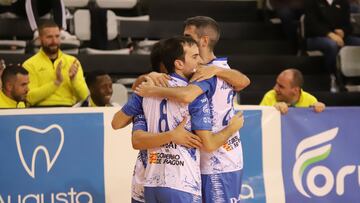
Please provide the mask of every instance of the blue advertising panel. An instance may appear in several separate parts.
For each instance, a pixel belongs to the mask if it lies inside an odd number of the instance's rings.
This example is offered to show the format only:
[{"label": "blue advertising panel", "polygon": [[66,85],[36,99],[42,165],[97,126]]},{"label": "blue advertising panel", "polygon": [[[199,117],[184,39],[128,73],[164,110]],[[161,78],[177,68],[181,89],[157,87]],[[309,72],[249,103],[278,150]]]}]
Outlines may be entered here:
[{"label": "blue advertising panel", "polygon": [[240,133],[241,140],[243,148],[244,163],[243,176],[243,182],[241,196],[241,203],[265,203],[265,194],[263,173],[262,158],[262,131],[261,124],[262,110],[245,110],[243,114],[245,120],[243,128],[241,128]]},{"label": "blue advertising panel", "polygon": [[316,114],[311,109],[291,109],[287,115],[283,116],[281,121],[282,129],[282,166],[286,196],[286,202],[322,203],[335,202],[359,202],[360,198],[360,135],[358,130],[360,122],[359,123],[360,108],[328,108],[324,112]]},{"label": "blue advertising panel", "polygon": [[105,202],[104,177],[104,138],[103,113],[85,113],[77,114],[44,114],[22,115],[6,115],[0,116],[0,202],[8,203],[13,202],[34,202],[38,203],[49,202]]}]

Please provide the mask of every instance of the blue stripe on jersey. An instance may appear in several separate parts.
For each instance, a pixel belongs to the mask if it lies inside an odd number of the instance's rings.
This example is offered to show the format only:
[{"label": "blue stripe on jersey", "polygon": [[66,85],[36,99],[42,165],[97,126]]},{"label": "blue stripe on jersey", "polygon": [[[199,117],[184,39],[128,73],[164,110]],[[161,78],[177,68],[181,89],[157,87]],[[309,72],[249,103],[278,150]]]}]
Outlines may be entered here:
[{"label": "blue stripe on jersey", "polygon": [[207,65],[211,64],[215,61],[227,61],[227,57],[219,57],[221,58],[216,58],[210,61]]},{"label": "blue stripe on jersey", "polygon": [[209,107],[208,100],[205,94],[201,94],[203,95],[198,96],[193,102],[189,104],[189,112],[191,116],[191,130],[207,130],[212,131],[211,118]]},{"label": "blue stripe on jersey", "polygon": [[140,150],[138,155],[138,159],[143,163],[144,168],[148,167],[147,166],[147,159],[148,155],[147,154],[147,150]]},{"label": "blue stripe on jersey", "polygon": [[197,149],[195,148],[186,148],[187,152],[188,152],[192,159],[196,161],[196,153]]},{"label": "blue stripe on jersey", "polygon": [[128,100],[128,101],[124,106],[122,109],[122,110],[126,115],[131,116],[135,116],[141,114],[143,114],[143,110],[142,106],[143,98],[140,96],[134,93],[133,93]]},{"label": "blue stripe on jersey", "polygon": [[138,114],[140,115],[136,115],[133,119],[133,126],[132,130],[133,132],[137,130],[140,130],[147,131],[147,124],[146,119],[144,114]]},{"label": "blue stripe on jersey", "polygon": [[174,72],[174,73],[169,74],[170,76],[184,81],[187,82],[188,82],[188,79],[185,78],[181,76]]},{"label": "blue stripe on jersey", "polygon": [[217,78],[216,76],[209,79],[198,82],[196,82],[190,83],[196,85],[202,89],[205,94],[206,92],[206,94],[208,98],[212,98],[212,97],[215,93],[217,82]]}]

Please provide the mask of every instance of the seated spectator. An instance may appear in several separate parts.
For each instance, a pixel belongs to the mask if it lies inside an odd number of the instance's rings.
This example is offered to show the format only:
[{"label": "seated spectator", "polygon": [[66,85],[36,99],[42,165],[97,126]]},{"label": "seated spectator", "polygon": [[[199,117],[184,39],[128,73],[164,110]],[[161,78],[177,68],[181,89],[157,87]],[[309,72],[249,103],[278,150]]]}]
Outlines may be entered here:
[{"label": "seated spectator", "polygon": [[276,83],[273,89],[267,92],[264,96],[260,104],[260,105],[265,106],[273,106],[277,109],[283,114],[286,114],[288,111],[288,107],[313,107],[315,112],[322,112],[325,108],[325,104],[318,102],[316,98],[310,94],[302,90],[303,82],[303,78],[302,74],[299,70],[295,69],[286,69],[279,74],[276,80]]},{"label": "seated spectator", "polygon": [[89,88],[90,92],[90,96],[87,101],[82,104],[82,106],[96,107],[101,106],[119,106],[119,104],[110,102],[113,92],[112,85],[112,81],[110,76],[104,72],[98,71],[94,72],[92,72],[88,74],[86,74],[86,82]]},{"label": "seated spectator", "polygon": [[29,73],[30,84],[29,85],[29,92],[27,96],[27,100],[31,106],[40,106],[44,107],[55,106],[72,106],[80,101],[84,101],[88,97],[89,93],[83,74],[83,71],[80,62],[75,57],[65,54],[59,49],[60,45],[60,30],[57,24],[51,21],[47,21],[39,29],[41,48],[39,52],[24,62],[23,66]]},{"label": "seated spectator", "polygon": [[270,0],[270,3],[274,10],[276,14],[281,20],[282,27],[285,35],[290,40],[295,44],[296,44],[298,40],[297,41],[298,34],[297,36],[298,23],[295,21],[299,21],[302,14],[303,16],[304,12],[304,0]]},{"label": "seated spectator", "polygon": [[53,16],[54,20],[61,29],[60,34],[61,39],[70,39],[75,40],[76,38],[75,36],[70,34],[66,31],[66,27],[65,8],[63,0],[0,0],[0,13],[6,12],[10,12],[15,14],[21,17],[27,17],[29,23],[31,28],[34,33],[34,40],[38,39],[39,35],[38,28],[39,22],[39,18],[51,12],[52,11]]},{"label": "seated spectator", "polygon": [[330,74],[336,74],[336,58],[340,48],[346,45],[360,45],[360,38],[356,37],[352,35],[352,26],[350,20],[350,9],[348,0],[305,0],[305,33],[307,40],[307,50],[319,50],[324,53],[325,61],[325,65]]},{"label": "seated spectator", "polygon": [[8,66],[8,67],[4,69],[1,76],[1,80],[3,85],[3,87],[0,92],[0,108],[25,108],[26,94],[27,96],[29,80],[28,73],[25,69],[20,66]]}]

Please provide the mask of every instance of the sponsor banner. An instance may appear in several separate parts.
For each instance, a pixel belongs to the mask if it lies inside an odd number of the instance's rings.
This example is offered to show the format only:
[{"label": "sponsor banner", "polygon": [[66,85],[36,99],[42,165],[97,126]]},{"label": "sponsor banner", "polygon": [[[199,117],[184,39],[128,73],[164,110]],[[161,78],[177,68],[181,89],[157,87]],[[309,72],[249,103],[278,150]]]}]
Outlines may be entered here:
[{"label": "sponsor banner", "polygon": [[243,171],[243,180],[241,196],[235,201],[235,199],[232,199],[231,203],[240,202],[240,201],[246,203],[261,203],[265,202],[265,194],[263,174],[262,155],[262,133],[261,122],[262,114],[261,110],[244,110],[243,113],[245,121],[244,126],[240,131],[240,137],[243,149],[244,166]]},{"label": "sponsor banner", "polygon": [[324,112],[317,114],[308,109],[291,109],[287,115],[283,116],[281,120],[282,130],[282,167],[286,197],[286,202],[312,202],[322,203],[333,202],[358,202],[360,199],[360,138],[358,129],[359,123],[360,108],[327,108]]},{"label": "sponsor banner", "polygon": [[[111,126],[112,117],[119,108],[52,108],[46,109],[0,110],[0,203],[29,202],[41,203],[46,202],[100,202],[130,202],[131,182],[137,151],[131,148],[131,126],[120,130],[113,130]],[[243,110],[245,118],[245,125],[240,131],[244,157],[243,184],[241,197],[234,197],[231,202],[259,203],[308,202],[357,202],[360,198],[360,162],[358,154],[360,154],[360,137],[358,131],[360,108],[328,108],[323,112],[318,114],[309,109],[290,109],[288,115],[281,115],[273,107],[237,106],[236,110]],[[157,156],[156,160],[162,156]]]},{"label": "sponsor banner", "polygon": [[51,202],[105,202],[104,175],[104,137],[103,114],[99,113],[76,114],[78,113],[66,114],[57,113],[55,114],[30,114],[23,115],[0,115],[0,158],[1,162],[0,173],[0,202],[4,203],[17,202],[34,202],[38,203]]},{"label": "sponsor banner", "polygon": [[240,131],[241,142],[243,147],[244,166],[243,173],[243,184],[240,198],[235,201],[232,199],[231,203],[239,202],[252,203],[260,203],[269,202],[280,203],[285,201],[285,197],[282,178],[281,167],[281,139],[280,116],[279,112],[273,108],[269,107],[251,106],[234,106],[238,110],[242,110],[244,115],[245,122],[243,127]]}]

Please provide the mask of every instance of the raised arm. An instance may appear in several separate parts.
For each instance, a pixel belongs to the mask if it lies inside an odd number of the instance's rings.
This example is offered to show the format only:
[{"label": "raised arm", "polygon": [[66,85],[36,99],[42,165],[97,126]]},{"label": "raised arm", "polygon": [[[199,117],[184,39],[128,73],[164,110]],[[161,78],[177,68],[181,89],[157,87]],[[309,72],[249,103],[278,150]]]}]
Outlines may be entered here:
[{"label": "raised arm", "polygon": [[144,82],[135,89],[135,93],[143,97],[153,97],[168,98],[168,99],[183,103],[190,103],[196,98],[203,93],[202,89],[196,85],[191,84],[187,86],[183,87],[177,87],[171,88],[154,86],[156,85],[149,79],[148,78],[146,82]]},{"label": "raised arm", "polygon": [[71,66],[69,70],[69,76],[72,86],[75,91],[76,95],[78,101],[84,101],[89,95],[89,91],[86,83],[85,80],[82,67],[80,63],[77,59],[74,59]]},{"label": "raised arm", "polygon": [[133,84],[132,87],[133,90],[135,90],[141,83],[146,81],[146,77],[147,77],[151,78],[154,82],[155,86],[166,87],[168,87],[168,80],[170,80],[170,76],[164,73],[150,72],[150,73],[139,76]]},{"label": "raised arm", "polygon": [[29,91],[27,95],[27,101],[32,105],[34,105],[42,101],[47,98],[51,95],[56,91],[63,81],[63,77],[61,72],[62,68],[62,61],[60,60],[56,67],[56,73],[55,80],[47,83],[41,86],[40,85],[40,81],[38,80],[42,79],[38,77],[36,72],[32,64],[26,63],[23,64],[24,68],[29,72],[29,77],[30,81],[29,86]]},{"label": "raised arm", "polygon": [[213,66],[199,68],[193,76],[190,81],[191,82],[195,81],[199,82],[210,78],[216,76],[221,79],[228,83],[233,87],[235,91],[239,91],[243,89],[248,86],[250,82],[249,78],[240,72],[234,69],[230,69],[218,67],[213,65]]},{"label": "raised arm", "polygon": [[238,113],[234,115],[232,119],[230,121],[229,125],[220,131],[216,133],[213,133],[209,131],[203,130],[196,130],[195,133],[200,136],[202,140],[203,146],[202,150],[209,152],[216,150],[227,142],[227,140],[243,126],[244,120],[242,113],[243,112],[238,112]]}]

